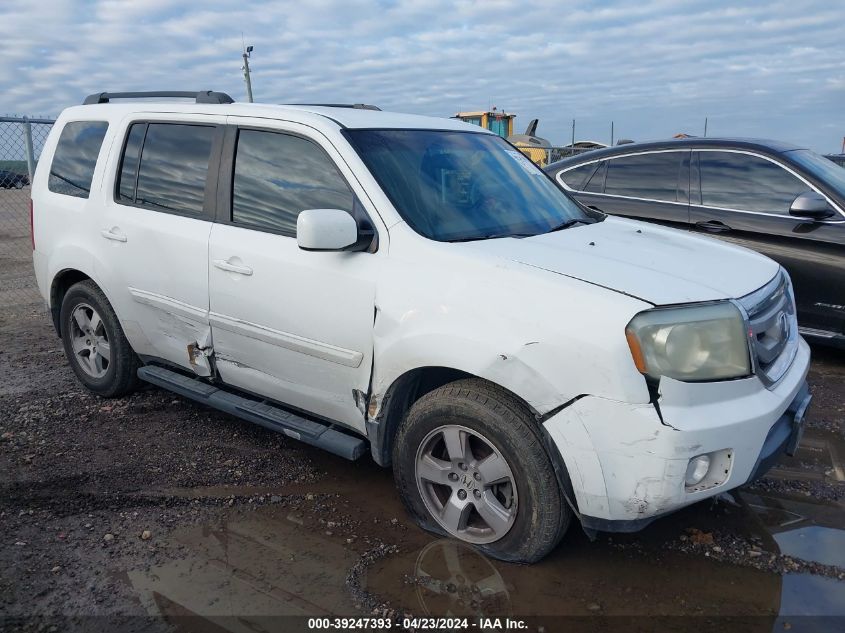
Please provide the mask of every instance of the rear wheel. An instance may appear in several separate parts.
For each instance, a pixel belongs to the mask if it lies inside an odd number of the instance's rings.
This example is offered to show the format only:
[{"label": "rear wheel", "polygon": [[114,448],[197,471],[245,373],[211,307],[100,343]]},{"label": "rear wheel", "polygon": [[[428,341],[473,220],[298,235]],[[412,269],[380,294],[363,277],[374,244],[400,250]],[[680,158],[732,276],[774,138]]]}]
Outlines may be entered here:
[{"label": "rear wheel", "polygon": [[530,413],[516,398],[495,386],[478,379],[468,379],[455,382],[428,393],[412,406],[399,430],[393,447],[393,459],[395,479],[410,514],[421,527],[471,543],[495,558],[517,562],[533,562],[545,555],[559,542],[569,524],[570,513],[561,496],[553,468]]},{"label": "rear wheel", "polygon": [[128,342],[112,307],[99,287],[93,281],[87,280],[73,285],[64,296],[61,309],[61,332],[66,354],[78,379],[91,391],[105,397],[118,397],[134,391],[138,383],[137,372],[140,362]]}]

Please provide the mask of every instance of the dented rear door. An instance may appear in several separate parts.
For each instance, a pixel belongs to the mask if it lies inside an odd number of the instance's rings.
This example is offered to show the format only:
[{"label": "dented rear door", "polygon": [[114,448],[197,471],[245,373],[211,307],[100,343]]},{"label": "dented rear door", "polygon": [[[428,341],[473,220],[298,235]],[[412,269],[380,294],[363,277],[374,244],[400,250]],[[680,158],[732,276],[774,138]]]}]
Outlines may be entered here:
[{"label": "dented rear door", "polygon": [[164,359],[204,376],[210,369],[201,354],[193,359],[189,350],[207,345],[210,329],[208,318],[208,240],[214,216],[219,155],[222,145],[225,117],[172,113],[140,113],[125,121],[113,146],[106,179],[104,210],[97,227],[98,261],[109,263],[96,273],[104,282],[129,340],[139,354]]}]

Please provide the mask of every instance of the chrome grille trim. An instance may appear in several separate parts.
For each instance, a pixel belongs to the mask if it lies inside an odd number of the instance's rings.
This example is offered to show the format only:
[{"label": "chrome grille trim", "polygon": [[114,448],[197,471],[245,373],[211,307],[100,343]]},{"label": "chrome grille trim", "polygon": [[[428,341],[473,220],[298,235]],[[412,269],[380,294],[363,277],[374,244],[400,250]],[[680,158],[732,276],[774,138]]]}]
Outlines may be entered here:
[{"label": "chrome grille trim", "polygon": [[783,269],[766,285],[738,300],[747,322],[751,354],[754,370],[767,387],[772,388],[783,376],[791,365],[797,353],[799,336],[794,296],[788,274]]}]

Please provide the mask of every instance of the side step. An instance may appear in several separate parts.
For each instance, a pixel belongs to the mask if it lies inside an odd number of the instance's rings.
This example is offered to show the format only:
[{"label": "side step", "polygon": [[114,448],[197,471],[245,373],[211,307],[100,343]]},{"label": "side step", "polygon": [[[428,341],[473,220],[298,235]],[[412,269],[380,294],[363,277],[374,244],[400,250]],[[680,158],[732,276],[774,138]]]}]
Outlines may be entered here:
[{"label": "side step", "polygon": [[140,379],[225,412],[325,450],[350,460],[358,460],[367,450],[366,441],[362,438],[342,432],[330,425],[306,418],[267,402],[252,399],[222,389],[202,381],[162,367],[149,365],[141,367],[137,373]]}]

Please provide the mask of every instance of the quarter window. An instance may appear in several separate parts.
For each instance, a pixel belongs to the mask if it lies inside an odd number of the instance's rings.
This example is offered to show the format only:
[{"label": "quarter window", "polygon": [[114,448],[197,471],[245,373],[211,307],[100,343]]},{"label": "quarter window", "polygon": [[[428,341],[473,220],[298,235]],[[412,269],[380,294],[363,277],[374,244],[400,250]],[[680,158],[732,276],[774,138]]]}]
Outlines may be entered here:
[{"label": "quarter window", "polygon": [[137,173],[141,150],[146,130],[146,124],[133,124],[128,135],[121,163],[121,168],[118,186],[118,199],[125,202],[134,203],[137,180]]},{"label": "quarter window", "polygon": [[82,198],[88,198],[97,160],[108,125],[107,122],[77,121],[67,123],[62,130],[53,158],[48,179],[48,189],[55,193]]},{"label": "quarter window", "polygon": [[164,123],[138,123],[131,126],[123,154],[117,190],[118,200],[146,208],[189,215],[201,215],[204,207],[204,197],[210,156],[215,130],[214,126]]},{"label": "quarter window", "polygon": [[605,179],[607,171],[607,161],[602,161],[602,162],[596,171],[592,175],[584,187],[584,191],[595,193],[602,193],[604,188]]},{"label": "quarter window", "polygon": [[240,130],[238,137],[234,173],[232,199],[232,219],[234,223],[295,236],[298,215],[303,210],[321,208],[341,209],[353,213],[354,195],[328,155],[316,143],[296,136],[268,131]]},{"label": "quarter window", "polygon": [[626,156],[608,161],[608,170],[606,178],[604,193],[622,196],[672,202],[677,201],[677,191],[682,152],[673,151]]},{"label": "quarter window", "polygon": [[583,190],[585,180],[596,170],[596,163],[591,163],[579,166],[561,173],[561,179],[565,182],[567,186],[574,190],[579,191]]},{"label": "quarter window", "polygon": [[699,152],[699,167],[702,204],[706,206],[788,215],[791,204],[797,196],[809,190],[809,186],[777,164],[757,156],[734,152],[714,152]]}]

